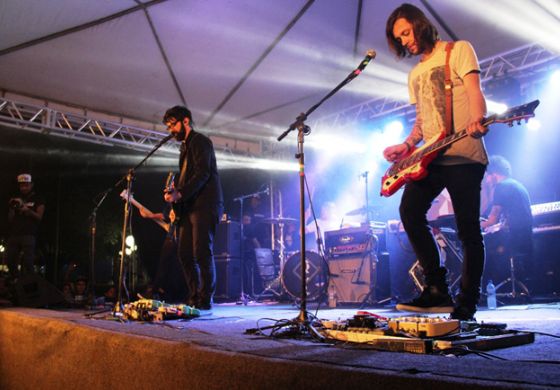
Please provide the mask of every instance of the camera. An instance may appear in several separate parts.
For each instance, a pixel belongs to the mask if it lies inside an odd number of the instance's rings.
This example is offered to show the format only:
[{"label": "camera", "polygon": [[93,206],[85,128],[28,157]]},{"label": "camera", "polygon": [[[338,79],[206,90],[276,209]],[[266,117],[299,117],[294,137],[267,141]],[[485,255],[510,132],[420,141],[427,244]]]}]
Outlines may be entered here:
[{"label": "camera", "polygon": [[10,207],[17,210],[22,208],[24,204],[22,199],[20,198],[13,198],[9,200],[9,207]]}]

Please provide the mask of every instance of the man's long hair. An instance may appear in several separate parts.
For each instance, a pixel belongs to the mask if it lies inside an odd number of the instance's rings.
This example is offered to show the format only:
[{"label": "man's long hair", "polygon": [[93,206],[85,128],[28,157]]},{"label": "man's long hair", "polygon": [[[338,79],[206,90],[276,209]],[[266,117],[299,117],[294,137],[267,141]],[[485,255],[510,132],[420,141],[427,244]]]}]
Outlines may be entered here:
[{"label": "man's long hair", "polygon": [[386,26],[386,36],[389,48],[399,57],[403,58],[411,55],[407,50],[393,35],[393,28],[396,21],[401,18],[405,19],[413,25],[414,36],[420,53],[427,51],[430,52],[435,46],[436,41],[440,38],[437,29],[421,10],[415,6],[407,3],[404,3],[392,12],[387,21]]}]

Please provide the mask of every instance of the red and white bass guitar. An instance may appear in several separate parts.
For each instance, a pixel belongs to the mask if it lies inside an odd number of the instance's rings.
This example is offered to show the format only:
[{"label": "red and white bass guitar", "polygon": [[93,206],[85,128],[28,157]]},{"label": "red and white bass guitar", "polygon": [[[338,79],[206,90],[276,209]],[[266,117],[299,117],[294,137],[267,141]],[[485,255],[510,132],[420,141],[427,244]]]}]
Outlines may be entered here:
[{"label": "red and white bass guitar", "polygon": [[[386,172],[382,178],[381,189],[381,195],[388,197],[392,195],[403,186],[406,182],[419,180],[427,176],[429,163],[434,160],[442,149],[467,136],[466,128],[461,131],[447,136],[441,135],[427,142],[418,148],[412,147],[408,154],[400,160],[394,163]],[[494,123],[506,123],[511,127],[516,121],[518,125],[523,120],[527,120],[535,116],[534,111],[541,101],[536,100],[529,103],[512,108],[501,114],[495,114],[481,121],[484,127]]]}]

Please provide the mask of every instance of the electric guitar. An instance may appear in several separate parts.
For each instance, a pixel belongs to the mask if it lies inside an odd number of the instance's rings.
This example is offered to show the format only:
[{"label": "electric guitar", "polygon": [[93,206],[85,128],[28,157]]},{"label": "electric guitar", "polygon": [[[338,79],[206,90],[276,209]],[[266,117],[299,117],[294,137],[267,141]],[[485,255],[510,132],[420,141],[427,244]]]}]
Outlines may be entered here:
[{"label": "electric guitar", "polygon": [[[439,135],[428,141],[419,148],[412,147],[407,155],[400,160],[394,163],[386,172],[382,178],[381,189],[381,195],[388,197],[392,195],[403,186],[406,182],[419,180],[425,177],[428,172],[427,167],[437,156],[440,150],[467,136],[466,128],[461,131],[447,136],[445,134]],[[530,118],[535,116],[534,111],[541,101],[536,100],[529,103],[509,109],[503,114],[495,114],[483,120],[482,125],[486,127],[494,123],[506,123],[511,127],[515,121],[519,125],[523,119],[527,121]]]},{"label": "electric guitar", "polygon": [[[134,199],[132,195],[130,195],[130,203],[140,210],[143,210],[149,213],[152,213],[149,209],[144,206],[139,202]],[[157,219],[150,219],[153,221],[161,227],[167,232],[169,232],[170,228],[170,224],[164,222],[164,221]],[[128,197],[128,192],[125,188],[121,193],[120,195],[122,199],[126,200]]]},{"label": "electric guitar", "polygon": [[[169,226],[169,231],[168,231],[170,235],[175,236],[175,232],[178,225],[181,214],[181,210],[179,210],[180,205],[174,203],[170,203],[171,210],[170,213],[170,218],[171,222]],[[175,172],[169,172],[166,181],[164,189],[164,193],[169,193],[175,190]]]}]

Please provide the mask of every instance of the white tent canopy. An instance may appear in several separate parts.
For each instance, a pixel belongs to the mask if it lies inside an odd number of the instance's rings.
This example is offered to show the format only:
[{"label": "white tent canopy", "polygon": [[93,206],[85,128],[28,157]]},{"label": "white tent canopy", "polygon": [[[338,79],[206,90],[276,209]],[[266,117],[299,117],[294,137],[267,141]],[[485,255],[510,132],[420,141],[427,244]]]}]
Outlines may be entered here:
[{"label": "white tent canopy", "polygon": [[[378,55],[362,74],[325,103],[312,116],[317,119],[375,99],[389,98],[406,101],[406,74],[414,60],[397,61],[387,48],[384,31],[386,18],[400,2],[381,0],[141,0],[0,0],[0,90],[4,94],[16,93],[154,124],[159,123],[166,108],[178,104],[187,104],[193,112],[197,124],[205,131],[248,139],[273,140],[302,112],[318,101],[340,82],[359,64],[367,49],[373,48]],[[537,42],[555,57],[560,53],[560,44],[557,40],[560,22],[560,7],[558,1],[536,0],[493,1],[473,0],[411,0],[435,22],[443,39],[466,39],[473,43],[481,61]]]}]

